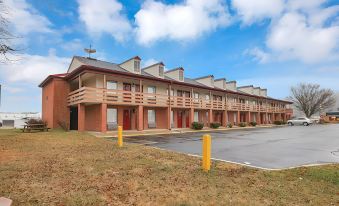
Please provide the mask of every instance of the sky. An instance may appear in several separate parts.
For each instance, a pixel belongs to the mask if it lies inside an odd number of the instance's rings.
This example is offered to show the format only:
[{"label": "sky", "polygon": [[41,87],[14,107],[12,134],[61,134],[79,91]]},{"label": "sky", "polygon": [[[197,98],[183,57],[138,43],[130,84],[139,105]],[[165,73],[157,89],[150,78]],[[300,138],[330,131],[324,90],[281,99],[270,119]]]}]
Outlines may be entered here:
[{"label": "sky", "polygon": [[168,69],[182,66],[185,70],[185,76],[192,78],[212,74],[217,78],[224,77],[228,80],[236,80],[238,86],[251,85],[267,88],[269,96],[283,99],[289,96],[290,87],[302,82],[319,84],[323,87],[339,91],[339,0],[177,0],[60,0],[56,1],[36,0],[4,0],[7,12],[2,14],[10,21],[9,30],[18,37],[10,43],[20,50],[18,54],[9,56],[11,63],[0,63],[0,83],[2,87],[2,99],[0,111],[13,112],[41,112],[41,89],[37,85],[50,74],[65,73],[73,55],[85,56],[83,49],[90,45],[98,51],[92,57],[111,62],[118,63],[137,55],[141,57],[143,66],[162,61]]}]

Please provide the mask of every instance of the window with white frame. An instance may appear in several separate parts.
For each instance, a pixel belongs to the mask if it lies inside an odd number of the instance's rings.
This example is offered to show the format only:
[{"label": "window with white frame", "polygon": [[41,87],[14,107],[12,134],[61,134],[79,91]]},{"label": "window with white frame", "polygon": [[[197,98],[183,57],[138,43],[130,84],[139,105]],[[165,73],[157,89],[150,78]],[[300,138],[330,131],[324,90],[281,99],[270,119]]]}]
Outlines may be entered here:
[{"label": "window with white frame", "polygon": [[116,90],[117,88],[117,82],[115,81],[107,81],[106,86],[107,89]]},{"label": "window with white frame", "polygon": [[151,94],[155,94],[156,92],[156,87],[154,86],[148,86],[147,92]]},{"label": "window with white frame", "polygon": [[193,93],[194,97],[193,95],[194,99],[199,99],[199,93],[195,93],[197,92]]},{"label": "window with white frame", "polygon": [[199,113],[198,112],[194,112],[194,122],[198,122],[199,120]]},{"label": "window with white frame", "polygon": [[107,126],[108,128],[106,129],[110,130],[115,129],[117,126],[117,109],[115,108],[108,108],[107,111]]},{"label": "window with white frame", "polygon": [[155,114],[155,110],[148,110],[148,124],[150,128],[152,128],[156,127],[155,124],[156,119]]},{"label": "window with white frame", "polygon": [[205,97],[206,100],[210,100],[210,95],[206,94]]}]

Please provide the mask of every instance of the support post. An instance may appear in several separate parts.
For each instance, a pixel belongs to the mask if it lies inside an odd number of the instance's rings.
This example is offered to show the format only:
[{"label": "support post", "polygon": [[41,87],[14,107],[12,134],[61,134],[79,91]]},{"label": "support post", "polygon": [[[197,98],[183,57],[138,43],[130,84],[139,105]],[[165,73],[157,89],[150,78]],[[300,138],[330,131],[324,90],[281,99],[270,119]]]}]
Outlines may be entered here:
[{"label": "support post", "polygon": [[143,129],[143,107],[142,105],[138,105],[138,109],[136,110],[138,110],[137,117],[138,118],[137,121],[137,129],[138,131],[142,131]]},{"label": "support post", "polygon": [[118,126],[118,147],[122,147],[123,145],[123,141],[122,130],[122,126]]},{"label": "support post", "polygon": [[78,131],[81,132],[85,131],[85,105],[83,104],[78,104]]},{"label": "support post", "polygon": [[107,131],[107,104],[103,103],[102,105],[101,103],[101,132],[106,133]]},{"label": "support post", "polygon": [[227,126],[227,110],[223,110],[222,122],[222,126],[225,127]]},{"label": "support post", "polygon": [[207,172],[210,170],[211,160],[211,136],[207,134],[203,136],[203,146],[202,150],[203,156],[202,166],[204,171]]},{"label": "support post", "polygon": [[209,109],[208,114],[209,120],[209,124],[210,126],[212,122],[213,124],[213,110],[211,109]]},{"label": "support post", "polygon": [[238,126],[241,121],[240,118],[240,111],[237,111],[237,124]]}]

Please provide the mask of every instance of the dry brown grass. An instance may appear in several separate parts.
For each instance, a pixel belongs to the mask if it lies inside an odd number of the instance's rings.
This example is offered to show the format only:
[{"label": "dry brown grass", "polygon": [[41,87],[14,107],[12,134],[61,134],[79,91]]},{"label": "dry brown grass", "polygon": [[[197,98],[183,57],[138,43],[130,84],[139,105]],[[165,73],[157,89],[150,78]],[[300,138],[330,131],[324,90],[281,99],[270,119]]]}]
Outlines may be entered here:
[{"label": "dry brown grass", "polygon": [[270,172],[219,162],[214,162],[210,173],[204,173],[200,167],[200,159],[184,155],[159,150],[144,146],[127,144],[122,148],[115,147],[115,142],[75,132],[67,132],[55,131],[47,133],[22,133],[11,130],[0,130],[0,196],[8,197],[14,200],[14,205],[174,205],[335,205],[339,204],[339,165],[332,165]]}]

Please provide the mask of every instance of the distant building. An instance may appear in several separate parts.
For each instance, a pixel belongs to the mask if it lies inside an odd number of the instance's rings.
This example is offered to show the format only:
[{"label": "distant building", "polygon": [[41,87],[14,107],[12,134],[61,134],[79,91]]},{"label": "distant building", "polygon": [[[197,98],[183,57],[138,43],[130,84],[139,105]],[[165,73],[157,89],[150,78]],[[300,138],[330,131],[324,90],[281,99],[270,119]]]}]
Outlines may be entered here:
[{"label": "distant building", "polygon": [[41,113],[37,112],[24,112],[20,113],[10,112],[0,112],[0,127],[5,128],[22,128],[26,121],[32,118],[35,119],[37,119],[41,118]]},{"label": "distant building", "polygon": [[339,111],[333,111],[331,112],[326,112],[326,116],[323,117],[324,120],[328,122],[337,123],[339,123]]}]

